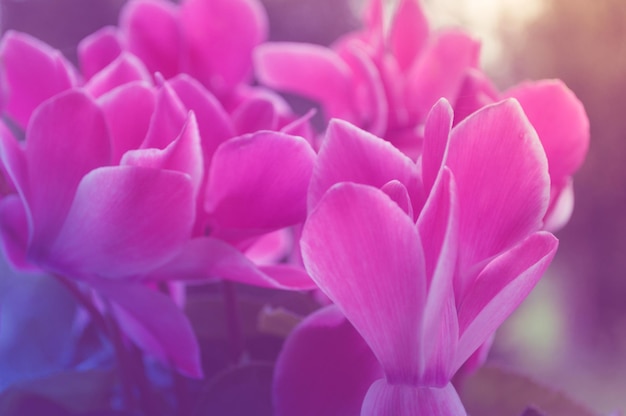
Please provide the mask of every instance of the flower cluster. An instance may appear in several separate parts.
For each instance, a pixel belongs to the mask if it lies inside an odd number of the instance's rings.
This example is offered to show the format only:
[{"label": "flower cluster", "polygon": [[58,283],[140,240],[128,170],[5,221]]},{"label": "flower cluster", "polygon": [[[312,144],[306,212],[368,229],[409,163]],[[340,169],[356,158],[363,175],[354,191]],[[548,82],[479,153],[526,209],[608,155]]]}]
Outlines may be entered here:
[{"label": "flower cluster", "polygon": [[[0,239],[4,252],[14,269],[42,271],[74,288],[97,316],[112,316],[126,339],[190,377],[202,377],[199,343],[182,308],[187,285],[224,280],[279,290],[321,291],[330,301],[301,322],[287,338],[275,367],[273,398],[276,415],[466,415],[452,381],[456,373],[480,367],[495,331],[531,290],[555,255],[558,240],[550,233],[566,223],[573,209],[572,176],[584,159],[588,143],[588,122],[582,105],[560,81],[529,82],[499,93],[478,66],[479,43],[460,30],[431,31],[418,0],[401,0],[387,21],[383,0],[370,0],[361,30],[346,35],[328,48],[317,45],[267,42],[267,17],[256,0],[183,0],[179,5],[163,0],[132,0],[123,8],[118,27],[106,27],[84,39],[78,46],[79,66],[74,66],[58,51],[24,33],[7,32],[0,46],[2,82],[0,138]],[[318,102],[325,120],[322,132],[310,126],[311,112],[298,116],[278,92],[295,93]]]}]

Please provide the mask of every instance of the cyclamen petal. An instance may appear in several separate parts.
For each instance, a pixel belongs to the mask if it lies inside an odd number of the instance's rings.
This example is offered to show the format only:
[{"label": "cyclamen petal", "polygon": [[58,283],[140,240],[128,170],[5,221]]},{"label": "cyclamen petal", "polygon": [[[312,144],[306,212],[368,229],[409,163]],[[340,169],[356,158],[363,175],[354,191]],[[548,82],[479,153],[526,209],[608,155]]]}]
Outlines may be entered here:
[{"label": "cyclamen petal", "polygon": [[117,58],[91,78],[84,87],[86,91],[96,98],[110,91],[115,88],[129,83],[135,81],[140,81],[151,82],[151,77],[141,61],[133,55],[123,52]]},{"label": "cyclamen petal", "polygon": [[84,38],[78,45],[78,59],[80,63],[80,68],[85,79],[89,79],[107,66],[117,58],[122,52],[122,47],[120,37],[117,28],[107,26]]}]

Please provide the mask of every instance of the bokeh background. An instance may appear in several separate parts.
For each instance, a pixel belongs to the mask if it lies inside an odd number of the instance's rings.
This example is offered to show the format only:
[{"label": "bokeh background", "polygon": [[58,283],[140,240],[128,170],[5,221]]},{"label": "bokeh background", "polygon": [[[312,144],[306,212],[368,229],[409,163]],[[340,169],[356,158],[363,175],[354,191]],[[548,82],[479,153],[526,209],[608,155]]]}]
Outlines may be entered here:
[{"label": "bokeh background", "polygon": [[[575,178],[576,206],[570,223],[559,233],[560,249],[546,276],[529,298],[498,333],[490,361],[522,372],[540,381],[558,387],[600,413],[626,407],[626,225],[626,1],[616,0],[423,0],[434,25],[463,27],[483,42],[483,66],[502,90],[525,79],[562,78],[584,103],[591,121],[591,145],[586,162]],[[0,0],[0,27],[3,32],[12,29],[28,32],[48,42],[74,61],[76,41],[102,26],[116,23],[118,11],[125,0]],[[263,0],[270,14],[271,39],[306,41],[326,44],[357,25],[355,14],[362,6],[362,0]],[[32,315],[22,330],[45,330],[45,325],[37,326],[38,317]],[[8,288],[17,282],[0,277],[0,285],[6,300],[12,292]],[[7,271],[0,267],[0,274],[7,275]]]}]

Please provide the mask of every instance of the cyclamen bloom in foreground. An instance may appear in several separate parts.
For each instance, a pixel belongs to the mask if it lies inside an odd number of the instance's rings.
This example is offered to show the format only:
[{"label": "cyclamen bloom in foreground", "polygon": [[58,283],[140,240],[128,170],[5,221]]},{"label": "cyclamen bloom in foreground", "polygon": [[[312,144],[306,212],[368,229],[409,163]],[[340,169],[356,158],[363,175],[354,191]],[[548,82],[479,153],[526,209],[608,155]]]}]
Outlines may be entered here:
[{"label": "cyclamen bloom in foreground", "polygon": [[482,109],[451,130],[453,112],[443,100],[434,107],[427,122],[423,156],[416,164],[385,142],[346,123],[333,120],[320,151],[308,199],[314,209],[306,223],[302,239],[303,260],[309,272],[322,291],[336,304],[309,316],[289,337],[277,364],[274,397],[278,415],[465,415],[463,407],[450,381],[455,372],[521,302],[541,276],[557,249],[557,239],[540,228],[549,202],[550,181],[545,153],[535,132],[516,101],[509,100]]}]

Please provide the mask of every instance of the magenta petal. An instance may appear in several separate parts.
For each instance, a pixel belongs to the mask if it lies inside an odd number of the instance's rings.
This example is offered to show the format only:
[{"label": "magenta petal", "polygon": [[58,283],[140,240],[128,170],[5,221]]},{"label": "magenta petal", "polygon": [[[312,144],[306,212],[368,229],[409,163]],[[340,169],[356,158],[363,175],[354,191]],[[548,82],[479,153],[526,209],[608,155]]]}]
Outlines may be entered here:
[{"label": "magenta petal", "polygon": [[3,80],[4,85],[2,103],[10,117],[22,127],[25,128],[35,108],[44,101],[54,95],[71,88],[76,84],[74,69],[61,53],[42,42],[26,34],[9,31],[3,37],[0,46],[0,56],[2,60]]},{"label": "magenta petal", "polygon": [[388,41],[391,46],[391,51],[402,71],[408,70],[425,46],[427,42],[429,34],[429,30],[428,21],[422,11],[419,0],[400,0],[400,4],[398,5],[393,19]]},{"label": "magenta petal", "polygon": [[455,370],[461,366],[480,345],[484,343],[528,294],[535,285],[551,261],[556,251],[559,241],[551,234],[542,231],[531,235],[519,244],[492,260],[480,273],[472,286],[468,288],[464,298],[460,299],[459,314],[460,336],[459,345],[455,362]]},{"label": "magenta petal", "polygon": [[294,238],[292,228],[284,228],[264,235],[260,237],[249,247],[245,250],[246,256],[252,260],[255,264],[266,265],[279,263],[287,257],[294,244]]},{"label": "magenta petal", "polygon": [[338,120],[333,120],[328,127],[325,139],[321,147],[311,182],[308,203],[309,209],[314,208],[326,191],[336,183],[347,181],[380,187],[392,180],[397,180],[405,186],[412,197],[412,205],[415,210],[421,209],[422,203],[413,196],[418,186],[417,168],[413,162],[389,143],[344,121]]},{"label": "magenta petal", "polygon": [[383,415],[406,416],[424,415],[449,416],[466,416],[467,414],[456,391],[450,382],[443,388],[431,387],[416,387],[409,385],[395,385],[389,384],[383,378],[373,383],[366,395],[361,411],[360,416],[378,416]]},{"label": "magenta petal", "polygon": [[267,35],[267,17],[263,8],[259,2],[252,0],[187,0],[180,7],[180,25],[187,49],[183,72],[187,72],[215,93],[219,95],[233,88],[238,84],[248,80],[252,74],[252,52],[257,45],[264,41]]},{"label": "magenta petal", "polygon": [[238,106],[232,115],[232,120],[236,130],[240,134],[254,133],[260,130],[277,130],[278,126],[278,115],[272,102],[260,97],[258,98],[255,97],[247,100]]},{"label": "magenta petal", "polygon": [[187,118],[188,110],[167,81],[163,83],[157,93],[157,98],[156,105],[145,140],[141,147],[144,148],[154,148],[163,149],[169,145],[179,134]]},{"label": "magenta petal", "polygon": [[425,117],[432,106],[442,97],[451,102],[455,102],[468,70],[477,65],[479,50],[479,43],[462,32],[458,31],[441,32],[426,49],[409,73],[409,78],[411,82],[407,91],[407,99],[411,108],[415,108],[418,117]]},{"label": "magenta petal", "polygon": [[194,111],[197,117],[205,163],[209,163],[217,147],[226,140],[235,136],[235,131],[229,116],[215,96],[194,79],[184,74],[181,74],[176,77],[168,81],[172,88],[176,93],[181,101],[188,110]]},{"label": "magenta petal", "polygon": [[23,142],[18,142],[4,123],[0,122],[0,175],[2,175],[6,186],[10,189],[15,188],[22,198],[26,199],[25,195],[29,193],[29,188],[28,173],[25,153],[22,146]]},{"label": "magenta petal", "polygon": [[431,110],[425,124],[424,138],[422,156],[422,172],[424,187],[427,194],[430,191],[445,162],[448,146],[453,117],[453,111],[448,101],[444,99],[440,99]]},{"label": "magenta petal", "polygon": [[29,236],[28,218],[22,200],[16,195],[9,195],[0,199],[0,242],[7,259],[14,268],[26,271],[34,269],[29,263],[26,256]]},{"label": "magenta petal", "polygon": [[140,58],[151,73],[159,72],[166,78],[170,78],[180,72],[180,59],[181,37],[178,24],[179,13],[176,5],[166,1],[148,0],[135,0],[127,4],[122,11],[120,19],[120,27],[127,44],[128,50]]},{"label": "magenta petal", "polygon": [[[536,133],[524,115],[520,106],[515,100],[507,100],[500,103],[486,107],[457,125],[452,131],[448,153],[447,164],[455,176],[461,209],[460,244],[464,248],[460,253],[460,270],[467,271],[476,264],[510,247],[542,226],[542,219],[546,211],[549,198],[549,181],[546,157]],[[463,293],[468,276],[460,276],[461,286],[458,293]]]},{"label": "magenta petal", "polygon": [[26,134],[26,146],[25,153],[28,166],[29,190],[26,196],[33,223],[31,242],[31,254],[36,258],[39,250],[46,251],[59,230],[68,211],[79,183],[85,174],[91,170],[109,164],[111,149],[109,134],[102,111],[92,99],[80,91],[72,90],[54,97],[43,104],[34,112]]},{"label": "magenta petal", "polygon": [[133,55],[126,52],[123,52],[113,61],[99,72],[94,75],[85,86],[86,90],[95,97],[99,97],[117,87],[135,81],[140,81],[151,82],[151,77],[141,61]]},{"label": "magenta petal", "polygon": [[338,116],[346,113],[346,109],[351,106],[351,89],[350,69],[337,53],[327,48],[317,45],[293,43],[267,43],[258,47],[255,52],[256,73],[261,83],[278,90],[300,94],[322,104],[327,112],[327,116]]},{"label": "magenta petal", "polygon": [[286,341],[276,364],[273,390],[275,411],[276,416],[347,416],[358,415],[364,397],[371,383],[382,376],[382,370],[372,352],[359,334],[335,306],[330,306],[316,312],[303,321],[290,335]]},{"label": "magenta petal", "polygon": [[563,186],[565,181],[579,168],[583,161],[587,152],[589,144],[589,122],[583,105],[574,94],[560,80],[547,80],[533,83],[526,83],[507,91],[505,96],[517,98],[530,122],[536,130],[548,158],[549,171],[553,186]]},{"label": "magenta petal", "polygon": [[126,151],[138,148],[145,139],[156,103],[156,99],[154,89],[141,82],[133,82],[117,88],[99,97],[98,102],[103,110],[111,133],[112,151],[112,163],[117,164]]},{"label": "magenta petal", "polygon": [[331,188],[309,217],[305,225],[301,241],[303,259],[307,270],[323,292],[333,300],[368,343],[384,369],[387,378],[400,382],[415,382],[419,376],[420,370],[419,354],[422,312],[426,301],[426,285],[423,252],[419,235],[413,221],[399,206],[380,190],[369,186],[343,183]]},{"label": "magenta petal", "polygon": [[315,154],[308,142],[302,138],[281,133],[269,131],[235,138],[224,143],[217,149],[210,167],[205,205],[216,226],[223,228],[248,231],[254,234],[271,231],[304,221],[306,213],[306,196],[315,158]]},{"label": "magenta petal", "polygon": [[122,165],[127,165],[147,167],[157,169],[165,169],[180,172],[188,175],[193,186],[194,192],[197,195],[203,176],[203,164],[200,140],[196,119],[193,113],[190,113],[186,122],[178,137],[164,149],[153,149],[155,148],[131,150],[124,155],[120,163]]},{"label": "magenta petal", "polygon": [[99,168],[87,174],[80,184],[65,223],[56,240],[50,248],[49,261],[57,264],[57,268],[81,275],[90,275],[106,277],[124,277],[144,274],[166,262],[177,254],[191,233],[195,207],[191,182],[188,176],[177,172],[130,166]]},{"label": "magenta petal", "polygon": [[122,47],[117,28],[109,26],[101,29],[83,39],[78,46],[78,55],[81,69],[84,77],[88,79],[103,69],[116,59],[122,51]]},{"label": "magenta petal", "polygon": [[411,218],[413,218],[414,214],[411,202],[410,197],[406,188],[402,183],[396,180],[391,180],[393,181],[388,182],[380,188],[383,192],[387,194],[393,201],[397,203],[400,208]]},{"label": "magenta petal", "polygon": [[195,378],[202,378],[202,371],[199,346],[189,320],[170,298],[156,291],[141,285],[132,283],[100,280],[90,282],[91,286],[99,293],[115,304],[119,323],[122,327],[124,334],[131,338],[141,349],[154,355],[165,363],[174,367],[183,374]]}]

